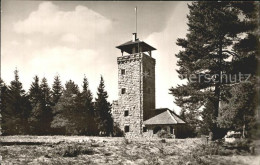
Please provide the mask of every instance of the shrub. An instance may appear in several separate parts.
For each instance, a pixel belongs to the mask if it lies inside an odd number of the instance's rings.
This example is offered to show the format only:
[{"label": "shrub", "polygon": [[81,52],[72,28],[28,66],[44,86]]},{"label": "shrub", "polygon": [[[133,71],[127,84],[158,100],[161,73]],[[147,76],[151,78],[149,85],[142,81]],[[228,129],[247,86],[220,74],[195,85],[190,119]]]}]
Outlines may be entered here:
[{"label": "shrub", "polygon": [[95,154],[95,151],[93,149],[89,148],[82,148],[84,147],[77,144],[71,144],[66,146],[62,149],[61,148],[60,155],[62,155],[64,157],[76,157],[81,154],[84,154],[91,155]]},{"label": "shrub", "polygon": [[69,146],[68,146],[65,148],[64,149],[62,152],[62,156],[65,157],[75,157],[79,155],[81,150],[82,150],[80,146],[76,145],[71,146],[70,144]]},{"label": "shrub", "polygon": [[252,148],[251,143],[251,141],[247,139],[240,139],[238,140],[237,140],[233,143],[225,143],[224,146],[225,148],[230,149],[237,149],[239,151],[243,150],[246,151],[250,151],[251,146]]},{"label": "shrub", "polygon": [[113,136],[116,137],[123,137],[124,136],[124,132],[120,129],[118,124],[116,122],[113,127]]},{"label": "shrub", "polygon": [[166,143],[166,140],[165,139],[161,139],[161,143]]},{"label": "shrub", "polygon": [[126,145],[131,144],[131,141],[128,139],[124,137],[123,143]]},{"label": "shrub", "polygon": [[172,135],[166,131],[164,130],[160,130],[159,132],[158,130],[157,136],[161,138],[172,138]]}]

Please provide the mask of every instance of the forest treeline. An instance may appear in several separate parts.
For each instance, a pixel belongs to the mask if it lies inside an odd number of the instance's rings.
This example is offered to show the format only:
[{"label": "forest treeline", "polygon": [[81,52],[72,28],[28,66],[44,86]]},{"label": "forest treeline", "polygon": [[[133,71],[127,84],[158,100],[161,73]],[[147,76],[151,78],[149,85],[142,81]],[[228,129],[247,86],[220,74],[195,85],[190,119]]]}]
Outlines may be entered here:
[{"label": "forest treeline", "polygon": [[10,85],[6,85],[4,81],[0,79],[1,93],[1,111],[2,119],[1,121],[2,135],[78,135],[101,136],[123,136],[122,132],[113,122],[111,114],[111,104],[107,101],[108,95],[105,89],[104,81],[102,75],[97,91],[97,98],[93,99],[93,95],[89,88],[88,80],[84,76],[82,83],[82,91],[80,91],[79,86],[71,80],[67,81],[63,87],[59,76],[58,75],[54,77],[54,81],[51,87],[49,86],[45,77],[40,80],[38,76],[34,77],[29,89],[27,93],[24,89],[19,79],[18,71],[17,68],[14,72],[14,80],[10,82]]}]

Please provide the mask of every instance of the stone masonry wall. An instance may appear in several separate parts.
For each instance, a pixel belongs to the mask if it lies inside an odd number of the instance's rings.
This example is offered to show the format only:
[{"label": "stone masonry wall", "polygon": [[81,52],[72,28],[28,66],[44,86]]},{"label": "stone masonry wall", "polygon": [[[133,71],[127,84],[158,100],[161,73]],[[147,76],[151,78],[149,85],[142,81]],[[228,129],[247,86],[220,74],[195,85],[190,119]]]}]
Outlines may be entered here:
[{"label": "stone masonry wall", "polygon": [[143,57],[143,102],[144,120],[150,119],[149,118],[154,114],[151,114],[151,110],[154,110],[155,108],[155,59],[149,56],[145,55]]},{"label": "stone masonry wall", "polygon": [[[149,114],[149,110],[155,108],[155,59],[146,55],[142,53],[130,54],[132,55],[122,56],[117,58],[118,66],[118,93],[119,99],[113,102],[112,107],[112,114],[115,122],[118,123],[120,128],[124,131],[125,126],[129,126],[130,129],[126,136],[133,137],[142,135],[143,127],[144,112],[145,110],[146,119]],[[122,88],[125,88],[125,92],[126,93],[122,94]],[[123,69],[125,70],[125,75],[120,71]],[[125,116],[125,111],[128,111],[128,116]],[[149,75],[147,74],[149,71]]]}]

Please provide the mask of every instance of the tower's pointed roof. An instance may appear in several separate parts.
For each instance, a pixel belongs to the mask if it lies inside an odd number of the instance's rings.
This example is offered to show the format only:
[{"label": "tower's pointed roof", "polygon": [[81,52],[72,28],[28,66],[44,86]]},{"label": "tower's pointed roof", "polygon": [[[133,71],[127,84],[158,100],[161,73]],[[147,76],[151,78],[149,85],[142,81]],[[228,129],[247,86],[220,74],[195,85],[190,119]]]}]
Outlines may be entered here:
[{"label": "tower's pointed roof", "polygon": [[125,42],[125,43],[118,46],[116,48],[120,49],[122,51],[126,52],[130,54],[132,53],[132,48],[135,47],[142,47],[142,52],[151,51],[156,50],[156,49],[143,41],[141,41],[138,39],[134,41],[132,40]]}]

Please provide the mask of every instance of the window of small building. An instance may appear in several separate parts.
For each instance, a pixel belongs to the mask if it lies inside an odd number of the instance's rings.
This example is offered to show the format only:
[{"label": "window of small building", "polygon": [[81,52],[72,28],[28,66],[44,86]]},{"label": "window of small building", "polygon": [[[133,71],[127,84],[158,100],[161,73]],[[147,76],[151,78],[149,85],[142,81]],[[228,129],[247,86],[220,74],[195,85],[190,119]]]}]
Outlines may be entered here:
[{"label": "window of small building", "polygon": [[173,128],[174,127],[170,126],[170,133],[173,134],[174,132]]},{"label": "window of small building", "polygon": [[143,127],[143,132],[147,132],[147,127]]},{"label": "window of small building", "polygon": [[125,126],[124,128],[124,132],[129,132],[130,129],[129,126]]},{"label": "window of small building", "polygon": [[121,89],[121,94],[125,94],[126,93],[126,89],[124,88]]},{"label": "window of small building", "polygon": [[121,75],[125,75],[125,69],[121,69]]},{"label": "window of small building", "polygon": [[125,112],[124,110],[124,114],[125,118],[127,116],[129,116],[129,111],[127,109]]}]

